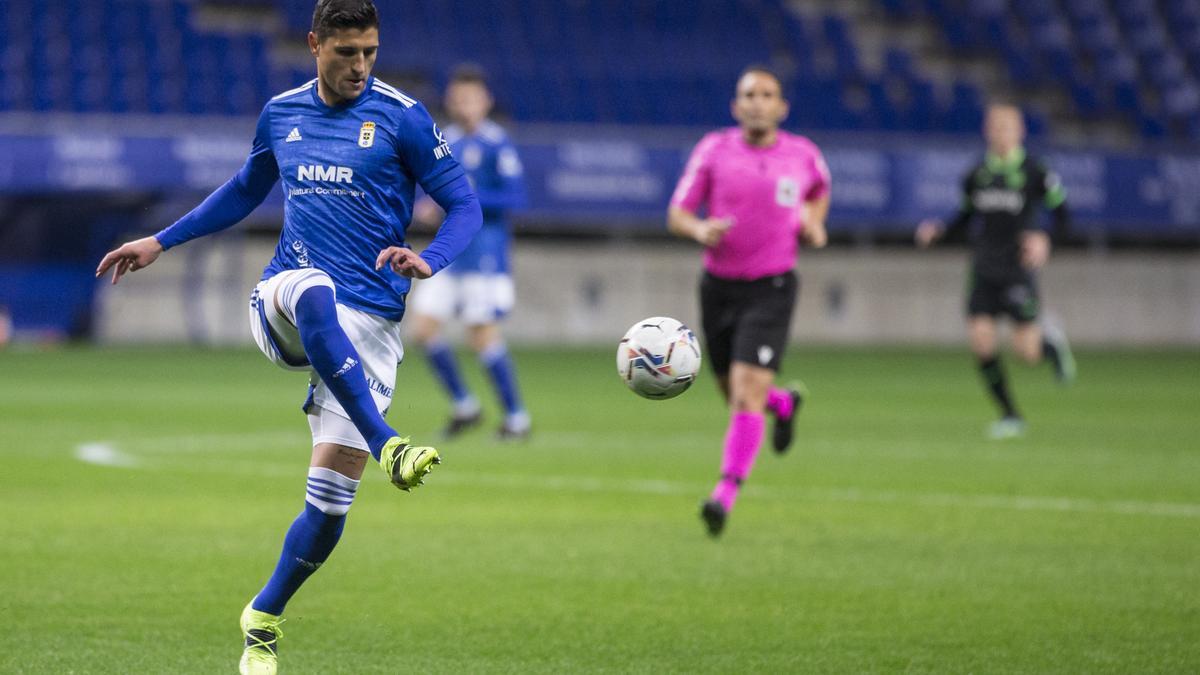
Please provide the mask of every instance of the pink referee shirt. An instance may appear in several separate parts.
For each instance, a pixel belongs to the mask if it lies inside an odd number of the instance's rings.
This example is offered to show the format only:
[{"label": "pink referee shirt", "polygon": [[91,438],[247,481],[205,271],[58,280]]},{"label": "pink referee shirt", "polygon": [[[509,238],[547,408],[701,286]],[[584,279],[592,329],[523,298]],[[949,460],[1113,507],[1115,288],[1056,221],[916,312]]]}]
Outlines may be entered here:
[{"label": "pink referee shirt", "polygon": [[744,141],[740,127],[710,132],[694,148],[670,203],[696,214],[701,205],[706,205],[709,217],[730,219],[733,223],[717,246],[705,249],[704,266],[714,276],[728,279],[751,280],[788,272],[795,265],[806,202],[818,199],[829,193],[830,185],[829,171],[817,146],[805,137],[780,131],[775,144],[767,148],[754,147]]}]

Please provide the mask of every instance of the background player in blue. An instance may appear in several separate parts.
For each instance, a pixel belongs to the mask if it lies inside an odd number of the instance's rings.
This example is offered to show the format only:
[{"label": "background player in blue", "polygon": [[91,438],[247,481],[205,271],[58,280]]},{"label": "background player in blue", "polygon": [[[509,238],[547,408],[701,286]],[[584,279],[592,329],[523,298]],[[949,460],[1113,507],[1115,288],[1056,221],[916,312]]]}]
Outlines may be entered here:
[{"label": "background player in blue", "polygon": [[[397,487],[409,491],[439,460],[434,448],[412,446],[383,421],[395,387],[396,366],[404,355],[398,331],[411,278],[427,278],[445,267],[466,247],[480,226],[482,215],[468,179],[422,104],[370,75],[379,46],[377,10],[369,0],[319,0],[307,42],[316,62],[318,78],[269,100],[260,117],[251,153],[243,169],[190,213],[156,235],[124,244],[104,257],[97,270],[98,277],[113,268],[113,284],[124,274],[151,265],[162,252],[189,240],[227,228],[248,215],[281,179],[285,197],[284,226],[278,246],[250,300],[251,331],[259,348],[278,366],[312,372],[304,407],[314,438],[304,510],[289,529],[274,574],[241,613],[244,644],[241,673],[275,673],[283,608],[302,583],[329,557],[341,533],[369,454],[375,458]],[[419,256],[404,245],[417,184],[449,214],[433,241]]]},{"label": "background player in blue", "polygon": [[[416,336],[423,346],[432,369],[453,400],[453,411],[444,433],[449,438],[481,422],[481,405],[463,381],[452,347],[442,334],[443,324],[457,316],[467,327],[468,339],[490,379],[506,414],[497,434],[502,439],[521,439],[528,435],[531,421],[519,395],[514,368],[498,324],[514,305],[514,286],[510,271],[509,248],[511,234],[508,216],[511,209],[522,206],[525,198],[522,164],[504,129],[488,118],[494,103],[481,70],[463,66],[452,75],[445,97],[445,106],[453,124],[444,131],[454,153],[467,172],[479,198],[484,218],[483,226],[468,248],[447,268],[446,273],[417,285],[412,307],[415,316]],[[441,215],[433,202],[421,200],[415,217],[420,221],[436,222]]]}]

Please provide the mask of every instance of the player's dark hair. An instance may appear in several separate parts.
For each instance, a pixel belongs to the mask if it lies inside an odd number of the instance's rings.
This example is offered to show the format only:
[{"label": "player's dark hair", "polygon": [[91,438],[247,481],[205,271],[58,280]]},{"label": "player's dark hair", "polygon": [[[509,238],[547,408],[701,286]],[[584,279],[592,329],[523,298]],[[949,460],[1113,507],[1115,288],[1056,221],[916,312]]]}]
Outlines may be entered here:
[{"label": "player's dark hair", "polygon": [[761,64],[751,64],[744,68],[739,74],[737,79],[738,83],[745,75],[752,73],[758,73],[767,75],[774,79],[780,87],[781,91],[783,88],[783,82],[781,77],[775,70],[768,66]]},{"label": "player's dark hair", "polygon": [[1023,112],[1023,106],[1014,99],[1008,98],[992,98],[987,100],[984,107],[985,111],[994,108],[1011,108]]},{"label": "player's dark hair", "polygon": [[319,41],[331,36],[335,30],[350,29],[366,30],[379,27],[378,13],[372,0],[318,0],[314,11],[311,29]]},{"label": "player's dark hair", "polygon": [[456,67],[451,73],[448,84],[476,84],[488,88],[486,73],[481,67],[475,64],[463,64]]}]

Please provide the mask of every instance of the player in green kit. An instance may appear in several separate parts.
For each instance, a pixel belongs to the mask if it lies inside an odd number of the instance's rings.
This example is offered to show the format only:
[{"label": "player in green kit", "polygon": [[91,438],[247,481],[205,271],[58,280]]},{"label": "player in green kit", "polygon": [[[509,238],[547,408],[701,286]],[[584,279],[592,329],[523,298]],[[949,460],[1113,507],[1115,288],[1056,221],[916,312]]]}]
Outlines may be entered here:
[{"label": "player in green kit", "polygon": [[1025,130],[1021,110],[1009,104],[992,104],[987,111],[984,128],[988,148],[984,159],[969,171],[962,184],[963,200],[959,211],[948,226],[934,219],[921,222],[914,236],[919,247],[928,247],[939,240],[963,234],[976,218],[981,226],[972,236],[973,259],[971,265],[967,305],[969,343],[987,387],[1003,416],[989,428],[989,436],[996,439],[1017,437],[1025,432],[1025,423],[1012,398],[998,352],[997,319],[1007,315],[1013,322],[1012,341],[1015,352],[1029,365],[1049,359],[1060,382],[1069,382],[1075,378],[1075,363],[1064,334],[1056,325],[1040,320],[1041,310],[1035,274],[1049,259],[1051,236],[1037,224],[1038,209],[1047,208],[1054,217],[1054,231],[1060,236],[1066,231],[1069,219],[1064,190],[1057,175],[1027,153],[1023,145]]}]

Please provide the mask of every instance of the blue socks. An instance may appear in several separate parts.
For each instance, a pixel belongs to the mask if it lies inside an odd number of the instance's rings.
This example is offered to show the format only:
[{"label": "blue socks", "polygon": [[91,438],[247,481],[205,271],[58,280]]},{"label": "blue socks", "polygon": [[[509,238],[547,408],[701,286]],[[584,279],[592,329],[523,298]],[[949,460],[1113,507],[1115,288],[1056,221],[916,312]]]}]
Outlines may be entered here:
[{"label": "blue socks", "polygon": [[281,615],[287,603],[299,588],[327,559],[341,536],[346,519],[346,515],[332,515],[325,513],[311,503],[306,503],[304,511],[294,521],[285,538],[282,552],[273,575],[252,602],[253,609],[275,615]]},{"label": "blue socks", "polygon": [[436,339],[427,344],[425,348],[429,364],[436,377],[450,394],[455,403],[461,403],[471,398],[470,393],[462,379],[453,350],[448,342],[442,339]]},{"label": "blue socks", "polygon": [[479,356],[505,409],[506,414],[510,416],[523,412],[524,408],[517,388],[515,370],[505,344],[499,342],[490,346],[481,352]]},{"label": "blue socks", "polygon": [[378,461],[383,444],[397,433],[385,423],[376,406],[366,380],[360,356],[338,322],[334,291],[326,286],[314,286],[304,291],[296,302],[295,315],[300,338],[310,363],[337,400],[366,441],[374,458]]}]

